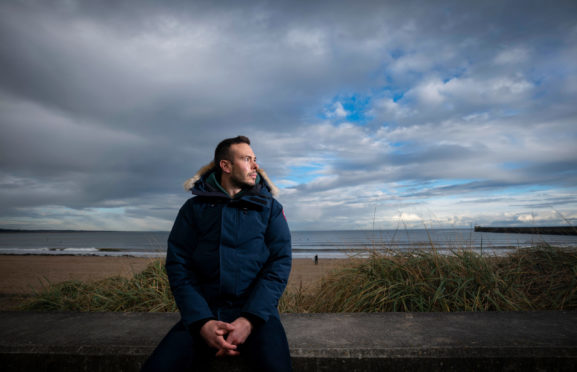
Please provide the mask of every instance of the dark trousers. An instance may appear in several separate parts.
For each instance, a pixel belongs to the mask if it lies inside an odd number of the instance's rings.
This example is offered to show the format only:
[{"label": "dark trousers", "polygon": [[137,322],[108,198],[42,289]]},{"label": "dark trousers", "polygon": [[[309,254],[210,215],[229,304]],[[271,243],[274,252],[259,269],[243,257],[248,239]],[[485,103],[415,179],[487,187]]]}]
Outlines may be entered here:
[{"label": "dark trousers", "polygon": [[[143,367],[142,372],[161,371],[203,371],[208,370],[208,365],[215,356],[216,350],[209,347],[200,335],[191,335],[181,321],[173,327],[156,348]],[[271,318],[266,322],[255,327],[243,345],[239,345],[240,357],[246,359],[253,371],[264,371],[268,372],[281,371],[292,371],[289,348],[284,329],[279,319]]]}]

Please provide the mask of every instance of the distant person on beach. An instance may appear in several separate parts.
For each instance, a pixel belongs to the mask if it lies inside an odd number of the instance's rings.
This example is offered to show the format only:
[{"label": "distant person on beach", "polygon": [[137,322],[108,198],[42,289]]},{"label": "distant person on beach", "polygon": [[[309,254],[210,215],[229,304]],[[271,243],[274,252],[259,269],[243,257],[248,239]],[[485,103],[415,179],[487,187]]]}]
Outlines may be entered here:
[{"label": "distant person on beach", "polygon": [[184,184],[195,195],[185,203],[179,211],[168,239],[166,267],[172,291],[181,315],[181,320],[170,330],[144,365],[143,371],[191,371],[204,370],[213,357],[243,356],[251,366],[253,371],[292,371],[288,344],[277,308],[279,300],[286,286],[291,268],[291,236],[281,204],[273,198],[277,190],[257,164],[249,139],[243,136],[223,140],[216,148],[213,162],[203,168]]}]

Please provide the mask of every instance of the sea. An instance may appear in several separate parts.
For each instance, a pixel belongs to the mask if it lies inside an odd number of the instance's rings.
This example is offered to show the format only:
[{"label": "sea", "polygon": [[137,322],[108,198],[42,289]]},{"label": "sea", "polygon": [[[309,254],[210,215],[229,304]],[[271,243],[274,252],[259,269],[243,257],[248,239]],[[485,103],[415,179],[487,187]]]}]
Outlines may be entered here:
[{"label": "sea", "polygon": [[[577,248],[577,236],[475,232],[471,229],[405,229],[403,230],[372,230],[328,231],[292,231],[292,249],[294,258],[343,258],[368,256],[373,251],[388,253],[398,251],[435,250],[441,253],[450,253],[462,249],[471,250],[481,254],[504,255],[519,249],[524,249],[538,245],[546,245],[564,248]],[[0,232],[0,255],[54,255],[164,257],[166,253],[166,243],[169,232],[126,232],[104,231],[40,231],[36,232]]]}]

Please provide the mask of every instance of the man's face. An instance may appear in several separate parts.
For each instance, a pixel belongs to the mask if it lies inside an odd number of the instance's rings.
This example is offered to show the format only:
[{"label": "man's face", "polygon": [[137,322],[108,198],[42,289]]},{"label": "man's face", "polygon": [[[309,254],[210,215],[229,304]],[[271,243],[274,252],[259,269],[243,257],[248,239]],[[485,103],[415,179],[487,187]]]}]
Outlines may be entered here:
[{"label": "man's face", "polygon": [[231,182],[238,187],[242,188],[247,186],[251,187],[255,185],[257,176],[258,165],[256,162],[256,158],[250,145],[243,143],[238,144],[234,144],[230,146],[230,153],[232,161],[230,164],[230,173],[229,173]]}]

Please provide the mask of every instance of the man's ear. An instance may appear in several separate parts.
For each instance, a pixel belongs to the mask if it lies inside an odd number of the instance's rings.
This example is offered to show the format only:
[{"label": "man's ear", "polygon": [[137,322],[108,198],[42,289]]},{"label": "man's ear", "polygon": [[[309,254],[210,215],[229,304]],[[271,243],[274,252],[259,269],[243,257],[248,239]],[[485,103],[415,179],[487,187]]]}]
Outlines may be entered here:
[{"label": "man's ear", "polygon": [[219,164],[220,167],[223,173],[230,174],[231,172],[231,166],[230,161],[226,160],[221,160]]}]

